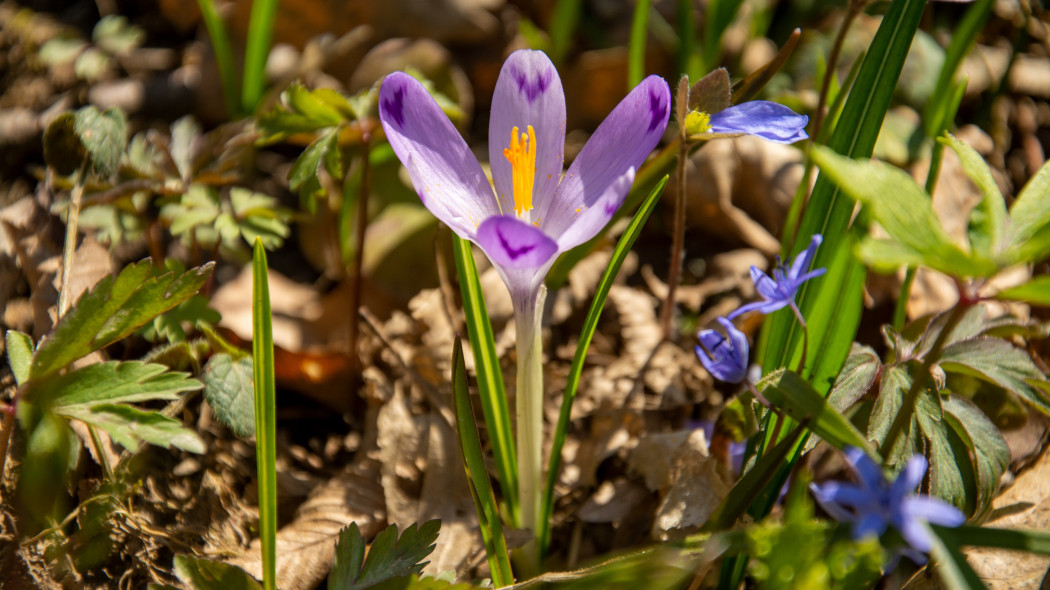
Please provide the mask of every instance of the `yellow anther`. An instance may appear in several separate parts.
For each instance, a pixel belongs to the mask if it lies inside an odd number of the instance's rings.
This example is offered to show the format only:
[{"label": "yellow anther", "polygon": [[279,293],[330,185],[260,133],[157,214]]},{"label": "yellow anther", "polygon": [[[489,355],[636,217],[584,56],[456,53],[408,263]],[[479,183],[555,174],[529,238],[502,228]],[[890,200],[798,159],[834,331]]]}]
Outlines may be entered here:
[{"label": "yellow anther", "polygon": [[536,155],[536,138],[534,129],[530,124],[524,133],[519,134],[519,127],[513,127],[509,147],[504,150],[504,155],[510,163],[512,168],[512,174],[513,196],[515,204],[515,213],[520,216],[532,209],[532,196],[535,177]]},{"label": "yellow anther", "polygon": [[693,110],[688,113],[685,118],[684,125],[686,136],[692,136],[707,132],[711,129],[710,120],[710,115],[707,113]]}]

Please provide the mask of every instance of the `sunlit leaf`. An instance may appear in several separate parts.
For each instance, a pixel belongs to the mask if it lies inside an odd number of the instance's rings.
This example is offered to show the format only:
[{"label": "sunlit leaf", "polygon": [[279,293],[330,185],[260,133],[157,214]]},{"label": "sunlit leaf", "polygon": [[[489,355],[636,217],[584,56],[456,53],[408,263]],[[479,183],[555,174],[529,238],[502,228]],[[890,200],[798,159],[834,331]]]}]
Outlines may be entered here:
[{"label": "sunlit leaf", "polygon": [[214,411],[218,419],[231,428],[238,436],[247,437],[254,435],[255,423],[255,416],[252,380],[253,370],[252,358],[246,355],[235,360],[229,353],[217,353],[210,358],[204,368],[204,397]]},{"label": "sunlit leaf", "polygon": [[958,372],[974,376],[999,386],[1020,396],[1042,412],[1050,414],[1050,398],[1045,393],[1031,385],[1029,381],[1038,381],[1046,378],[1031,359],[1027,352],[1014,346],[1006,340],[990,337],[980,337],[953,343],[945,348],[940,359],[940,364],[945,371]]},{"label": "sunlit leaf", "polygon": [[399,537],[396,525],[391,525],[379,533],[369,548],[365,558],[366,542],[355,523],[340,532],[334,564],[328,580],[328,587],[333,590],[363,590],[395,578],[421,573],[428,562],[424,561],[434,550],[440,524],[438,520],[431,520],[421,525],[411,524]]},{"label": "sunlit leaf", "polygon": [[204,559],[186,555],[176,555],[173,561],[174,571],[179,580],[194,590],[261,590],[260,584],[246,572],[239,567],[221,562]]},{"label": "sunlit leaf", "polygon": [[113,441],[132,451],[137,450],[141,441],[166,448],[173,446],[186,451],[200,454],[205,452],[205,445],[199,436],[180,422],[155,411],[147,411],[123,404],[102,403],[91,405],[79,405],[56,408],[56,413],[81,420],[108,433]]},{"label": "sunlit leaf", "polygon": [[33,342],[29,336],[16,330],[8,330],[5,335],[5,340],[8,363],[17,384],[21,385],[28,381],[33,353]]},{"label": "sunlit leaf", "polygon": [[33,397],[47,400],[56,412],[64,413],[72,408],[86,407],[101,403],[116,403],[178,399],[180,393],[200,389],[201,383],[189,377],[188,373],[172,372],[164,365],[134,361],[109,361],[88,365],[34,384]]},{"label": "sunlit leaf", "polygon": [[990,259],[997,253],[1002,241],[1007,217],[1007,212],[1004,199],[997,186],[988,165],[976,150],[949,134],[940,140],[953,149],[959,158],[965,173],[978,187],[983,197],[970,213],[968,231],[971,249]]},{"label": "sunlit leaf", "polygon": [[93,169],[101,176],[107,177],[115,170],[121,159],[127,142],[127,122],[124,113],[118,108],[110,108],[100,112],[96,107],[88,106],[77,111],[74,116],[74,128],[90,157]]},{"label": "sunlit leaf", "polygon": [[1020,301],[1035,305],[1050,306],[1050,275],[1041,275],[1034,278],[1024,284],[1001,291],[996,296],[996,298]]},{"label": "sunlit leaf", "polygon": [[1039,261],[1050,253],[1050,162],[1046,162],[1028,182],[1018,195],[1010,211],[1010,225],[1007,236],[1008,240],[1003,252],[1004,264],[1010,264]]}]

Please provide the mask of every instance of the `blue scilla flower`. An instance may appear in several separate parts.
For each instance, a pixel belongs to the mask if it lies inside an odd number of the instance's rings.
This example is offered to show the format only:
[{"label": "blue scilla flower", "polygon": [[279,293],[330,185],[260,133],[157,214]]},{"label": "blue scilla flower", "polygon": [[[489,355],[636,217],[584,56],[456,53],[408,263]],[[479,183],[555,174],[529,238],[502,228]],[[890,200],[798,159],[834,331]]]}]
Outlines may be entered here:
[{"label": "blue scilla flower", "polygon": [[770,101],[750,101],[729,107],[711,115],[709,132],[723,134],[743,133],[757,136],[775,143],[789,144],[808,138],[805,129],[808,123],[808,117],[796,113],[787,107]]},{"label": "blue scilla flower", "polygon": [[880,536],[891,526],[898,531],[910,547],[901,552],[917,563],[925,563],[925,555],[932,547],[931,532],[926,523],[949,527],[960,526],[966,519],[956,507],[938,499],[915,493],[924,476],[928,466],[927,460],[921,455],[914,455],[907,462],[895,481],[888,484],[879,466],[862,450],[850,447],[846,451],[846,457],[858,480],[856,484],[832,481],[821,484],[810,484],[810,488],[816,500],[829,515],[842,522],[852,522],[852,537],[858,539],[871,535]]},{"label": "blue scilla flower", "polygon": [[749,345],[745,334],[739,330],[727,319],[720,317],[716,320],[726,329],[726,336],[716,330],[710,329],[699,331],[698,338],[701,344],[695,347],[696,353],[706,370],[718,380],[730,383],[740,383],[744,381],[747,375],[749,355]]},{"label": "blue scilla flower", "polygon": [[821,234],[814,234],[807,250],[798,255],[788,268],[779,261],[773,272],[773,277],[768,276],[755,266],[751,266],[751,274],[757,290],[762,300],[743,305],[729,315],[727,319],[732,319],[750,311],[756,310],[764,314],[769,314],[789,305],[800,316],[794,301],[794,297],[801,284],[810,279],[824,274],[827,269],[821,268],[806,272],[811,265],[817,249],[823,240]]}]

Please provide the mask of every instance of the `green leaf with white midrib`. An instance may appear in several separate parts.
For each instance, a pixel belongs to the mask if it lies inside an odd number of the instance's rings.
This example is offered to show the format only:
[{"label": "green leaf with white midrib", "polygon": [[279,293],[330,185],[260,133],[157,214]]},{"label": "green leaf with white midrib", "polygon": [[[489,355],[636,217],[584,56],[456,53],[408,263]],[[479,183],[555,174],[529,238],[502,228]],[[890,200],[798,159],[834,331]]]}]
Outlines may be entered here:
[{"label": "green leaf with white midrib", "polygon": [[174,446],[183,450],[200,454],[206,450],[203,442],[197,434],[183,426],[181,422],[154,411],[147,411],[123,404],[100,403],[91,405],[80,405],[56,408],[54,413],[80,420],[107,432],[114,441],[132,451],[137,450],[141,441],[166,448]]},{"label": "green leaf with white midrib", "polygon": [[596,330],[600,316],[610,289],[626,257],[656,205],[668,179],[666,174],[653,188],[634,216],[618,242],[608,265],[600,280],[580,334],[563,395],[558,421],[554,431],[548,466],[542,509],[547,518],[541,518],[540,522],[547,523],[545,528],[537,533],[542,555],[546,552],[550,534],[550,518],[553,512],[554,488],[559,476],[561,461],[561,452],[567,434],[572,404],[578,389],[588,348]]},{"label": "green leaf with white midrib", "polygon": [[209,263],[178,276],[171,272],[156,276],[148,259],[128,266],[117,276],[106,277],[81,297],[36,349],[30,374],[31,379],[38,380],[66,366],[70,363],[127,336],[155,317],[171,309],[197,293],[210,276],[215,263]]},{"label": "green leaf with white midrib", "polygon": [[91,406],[100,403],[123,403],[153,400],[175,400],[181,392],[201,389],[202,383],[190,378],[188,373],[170,372],[165,365],[135,361],[107,361],[86,366],[34,384],[34,395],[50,401],[53,408],[60,413],[70,408]]}]

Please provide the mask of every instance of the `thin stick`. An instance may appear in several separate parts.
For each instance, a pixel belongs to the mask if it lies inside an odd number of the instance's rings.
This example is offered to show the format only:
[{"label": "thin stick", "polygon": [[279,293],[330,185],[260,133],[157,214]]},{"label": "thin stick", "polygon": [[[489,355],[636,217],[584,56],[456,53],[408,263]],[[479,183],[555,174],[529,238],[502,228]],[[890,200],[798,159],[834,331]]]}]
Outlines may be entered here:
[{"label": "thin stick", "polygon": [[370,188],[370,131],[362,125],[362,172],[355,223],[355,248],[352,273],[353,281],[351,286],[350,305],[349,345],[351,358],[355,372],[359,374],[362,368],[357,345],[359,329],[357,311],[361,304],[361,294],[363,278],[363,254],[368,211],[368,203]]},{"label": "thin stick", "polygon": [[70,280],[77,239],[79,215],[84,189],[84,183],[89,162],[85,159],[75,179],[71,194],[70,204],[67,213],[67,224],[61,271],[61,280],[58,304],[58,317],[64,316],[70,307],[71,291]]},{"label": "thin stick", "polygon": [[686,138],[684,125],[688,107],[689,93],[689,80],[687,76],[682,76],[676,94],[676,113],[679,129],[678,154],[676,174],[676,192],[674,202],[674,218],[672,247],[670,257],[667,284],[668,291],[661,310],[660,323],[664,339],[673,341],[673,313],[675,305],[676,288],[680,279],[684,246],[686,175],[686,163],[689,153],[689,144]]}]

